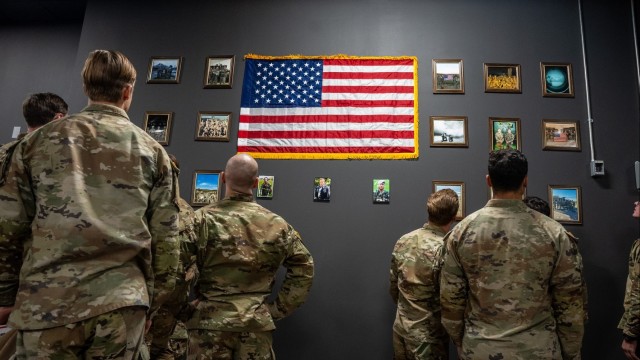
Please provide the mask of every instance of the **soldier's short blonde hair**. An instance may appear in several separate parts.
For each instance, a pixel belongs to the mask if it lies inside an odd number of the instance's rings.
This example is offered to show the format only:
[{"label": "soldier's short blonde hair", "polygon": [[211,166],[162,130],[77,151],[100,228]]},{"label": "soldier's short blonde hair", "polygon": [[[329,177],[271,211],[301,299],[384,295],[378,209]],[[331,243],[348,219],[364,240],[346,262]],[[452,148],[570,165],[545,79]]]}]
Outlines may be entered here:
[{"label": "soldier's short blonde hair", "polygon": [[89,55],[85,62],[82,72],[84,93],[93,101],[117,102],[121,99],[124,88],[128,85],[134,86],[137,74],[133,65],[125,55],[115,50],[94,50]]},{"label": "soldier's short blonde hair", "polygon": [[439,226],[446,225],[454,219],[458,211],[459,205],[459,201],[457,193],[450,189],[442,189],[430,195],[427,202],[427,208],[429,219],[429,223]]}]

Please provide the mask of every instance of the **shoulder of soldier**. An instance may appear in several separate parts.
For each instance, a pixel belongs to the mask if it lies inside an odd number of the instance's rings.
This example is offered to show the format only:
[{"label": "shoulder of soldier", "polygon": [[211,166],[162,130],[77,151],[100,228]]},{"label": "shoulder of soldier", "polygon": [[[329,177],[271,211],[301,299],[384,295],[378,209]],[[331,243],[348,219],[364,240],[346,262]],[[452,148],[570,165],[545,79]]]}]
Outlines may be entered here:
[{"label": "shoulder of soldier", "polygon": [[11,163],[11,159],[15,149],[19,144],[23,141],[24,137],[21,137],[4,145],[0,147],[0,186],[3,185],[6,180],[6,175],[9,167]]}]

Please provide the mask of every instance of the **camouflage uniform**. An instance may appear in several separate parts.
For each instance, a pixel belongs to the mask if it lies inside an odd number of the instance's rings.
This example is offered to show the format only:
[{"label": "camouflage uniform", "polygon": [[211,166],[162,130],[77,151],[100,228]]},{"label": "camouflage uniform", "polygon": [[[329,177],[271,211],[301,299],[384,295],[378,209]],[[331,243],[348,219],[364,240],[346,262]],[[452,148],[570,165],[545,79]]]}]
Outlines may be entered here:
[{"label": "camouflage uniform", "polygon": [[634,243],[630,252],[628,263],[629,268],[624,301],[624,313],[619,323],[618,328],[622,330],[625,335],[634,338],[640,338],[640,239],[637,239]]},{"label": "camouflage uniform", "polygon": [[439,299],[439,278],[442,262],[443,238],[445,234],[440,227],[426,224],[421,228],[402,236],[397,242],[393,251],[390,272],[390,293],[397,306],[396,318],[393,325],[395,360],[414,359],[438,359],[447,360],[449,339],[441,323],[440,316],[441,309]]},{"label": "camouflage uniform", "polygon": [[584,327],[582,260],[576,244],[570,240],[562,226],[555,221],[529,208],[520,200],[494,200],[489,201],[484,208],[466,217],[445,238],[446,250],[441,276],[442,323],[454,342],[462,352],[460,359],[579,359]]},{"label": "camouflage uniform", "polygon": [[389,202],[390,200],[389,192],[385,190],[386,191],[374,191],[373,194],[373,198],[374,202]]},{"label": "camouflage uniform", "polygon": [[[174,287],[178,253],[177,230],[176,178],[165,150],[145,132],[130,122],[126,112],[114,106],[96,104],[89,106],[79,113],[48,124],[29,134],[16,146],[5,173],[1,174],[6,183],[0,188],[0,306],[16,305],[8,324],[24,333],[37,330],[55,337],[55,331],[71,328],[70,324],[82,328],[93,318],[127,307],[156,310]],[[46,346],[41,342],[42,354],[47,353]],[[97,336],[109,330],[103,328]]]},{"label": "camouflage uniform", "polygon": [[[297,232],[282,218],[256,203],[251,195],[238,194],[197,210],[198,244],[197,260],[200,276],[197,282],[198,297],[201,301],[196,307],[192,317],[186,324],[189,334],[189,350],[188,359],[231,359],[233,353],[236,357],[248,346],[255,359],[269,359],[271,355],[270,332],[275,329],[274,321],[287,316],[304,303],[311,287],[313,276],[313,260]],[[266,303],[267,298],[271,293],[277,271],[282,264],[287,270],[285,279],[274,303]],[[205,354],[198,354],[196,350],[209,346],[215,346]],[[226,339],[218,343],[216,339]]]},{"label": "camouflage uniform", "polygon": [[[167,358],[173,359],[172,349],[169,343],[178,321],[176,318],[183,309],[187,301],[192,284],[196,278],[197,274],[197,269],[194,252],[196,241],[196,237],[194,224],[195,218],[195,212],[187,202],[182,198],[178,198],[178,204],[180,209],[179,218],[179,225],[180,259],[177,272],[175,289],[172,295],[162,306],[154,318],[149,333],[151,338],[150,345],[150,354],[153,359],[160,360]],[[186,344],[186,335],[184,340]]]}]

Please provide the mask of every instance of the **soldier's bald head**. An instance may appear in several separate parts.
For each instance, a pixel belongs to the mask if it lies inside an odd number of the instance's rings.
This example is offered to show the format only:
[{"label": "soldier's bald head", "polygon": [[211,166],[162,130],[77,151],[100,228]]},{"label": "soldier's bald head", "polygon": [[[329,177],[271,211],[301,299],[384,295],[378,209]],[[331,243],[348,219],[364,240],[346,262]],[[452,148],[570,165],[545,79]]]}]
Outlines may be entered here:
[{"label": "soldier's bald head", "polygon": [[258,164],[254,158],[247,154],[238,154],[231,157],[228,161],[225,168],[225,176],[226,182],[230,185],[246,188],[251,188],[258,176]]}]

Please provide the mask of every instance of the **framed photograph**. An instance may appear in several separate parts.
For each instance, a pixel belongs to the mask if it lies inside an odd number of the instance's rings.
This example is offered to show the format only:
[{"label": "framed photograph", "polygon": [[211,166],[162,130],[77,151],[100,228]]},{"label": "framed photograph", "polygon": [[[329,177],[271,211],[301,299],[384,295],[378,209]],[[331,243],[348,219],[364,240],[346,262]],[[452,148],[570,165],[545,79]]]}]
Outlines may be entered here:
[{"label": "framed photograph", "polygon": [[489,118],[489,135],[490,151],[506,149],[511,149],[522,150],[521,143],[521,134],[520,119],[516,118]]},{"label": "framed photograph", "polygon": [[150,59],[147,79],[147,83],[170,84],[176,84],[180,82],[180,78],[183,58],[178,56],[174,57],[151,57]]},{"label": "framed photograph", "polygon": [[520,64],[506,64],[484,63],[484,78],[485,92],[490,93],[521,93],[521,85]]},{"label": "framed photograph", "polygon": [[432,181],[432,192],[434,193],[440,190],[445,189],[450,189],[456,192],[458,196],[459,200],[459,208],[455,218],[458,221],[463,219],[465,215],[465,189],[464,182],[458,181]]},{"label": "framed photograph", "polygon": [[544,97],[574,97],[574,91],[572,71],[572,65],[569,63],[564,63],[540,62],[541,77],[542,95]]},{"label": "framed photograph", "polygon": [[567,120],[556,120],[542,119],[542,138],[543,150],[574,151],[581,151],[580,138],[579,124],[577,121]]},{"label": "framed photograph", "polygon": [[234,69],[234,63],[235,55],[221,55],[219,56],[211,56],[207,57],[205,62],[204,83],[204,88],[224,88],[231,89],[232,85]]},{"label": "framed photograph", "polygon": [[316,177],[314,180],[314,188],[313,201],[326,202],[330,201],[331,193],[331,178],[327,177]]},{"label": "framed photograph", "polygon": [[274,176],[264,175],[259,175],[257,194],[257,198],[261,198],[270,199],[273,197],[274,187],[274,183],[275,181]]},{"label": "framed photograph", "polygon": [[202,141],[229,141],[229,125],[231,116],[231,112],[198,112],[198,116],[196,129],[195,140]]},{"label": "framed photograph", "polygon": [[191,199],[191,205],[196,206],[204,206],[216,202],[219,198],[219,190],[220,170],[195,170],[193,178],[193,187]]},{"label": "framed photograph", "polygon": [[551,217],[555,220],[561,223],[572,224],[582,224],[581,190],[580,186],[562,185],[548,185],[549,198],[549,202],[551,209]]},{"label": "framed photograph", "polygon": [[441,93],[464,94],[464,86],[463,63],[463,59],[432,59],[432,66],[433,93]]},{"label": "framed photograph", "polygon": [[390,201],[390,179],[373,179],[373,204],[388,204]]},{"label": "framed photograph", "polygon": [[156,140],[159,144],[164,145],[168,145],[169,143],[171,128],[173,113],[171,112],[161,112],[149,111],[145,112],[144,131]]},{"label": "framed photograph", "polygon": [[468,133],[467,116],[430,116],[430,126],[431,130],[430,137],[430,147],[468,147]]}]

